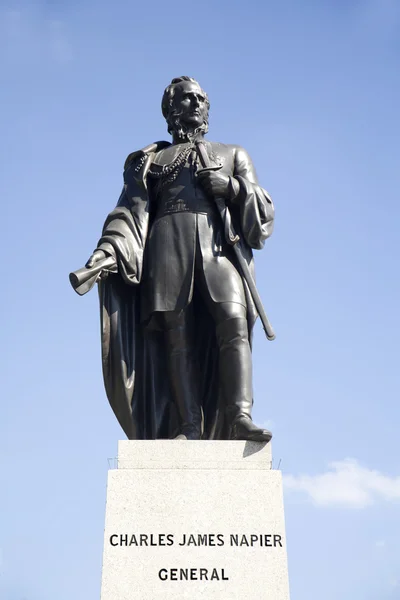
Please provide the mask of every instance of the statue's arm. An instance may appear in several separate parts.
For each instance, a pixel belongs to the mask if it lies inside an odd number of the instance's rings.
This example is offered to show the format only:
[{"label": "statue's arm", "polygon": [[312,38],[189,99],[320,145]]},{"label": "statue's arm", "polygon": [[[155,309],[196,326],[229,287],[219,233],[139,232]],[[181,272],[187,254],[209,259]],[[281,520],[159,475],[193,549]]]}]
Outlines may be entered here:
[{"label": "statue's arm", "polygon": [[243,233],[247,243],[253,248],[257,249],[261,249],[264,245],[265,240],[272,234],[274,219],[274,206],[271,198],[266,190],[259,185],[255,168],[251,159],[247,151],[240,147],[234,147],[234,168],[231,183],[232,190],[231,201],[240,206],[241,222]]},{"label": "statue's arm", "polygon": [[[88,260],[85,264],[86,268],[92,268],[96,263],[109,257],[113,258],[115,262],[115,266],[112,272],[117,272],[117,258],[116,251],[112,243],[108,242],[101,238],[98,243],[96,248]],[[123,188],[116,207],[127,205],[126,190],[125,185]],[[108,216],[106,223],[110,220]],[[103,226],[103,234],[105,227],[107,226]]]},{"label": "statue's arm", "polygon": [[[253,163],[249,155],[245,149],[241,147],[235,147],[234,154],[234,169],[235,189],[238,195],[239,194],[240,188],[240,178],[241,178],[254,185],[263,189],[259,185],[257,174]],[[269,197],[268,193],[264,190],[265,195]]]},{"label": "statue's arm", "polygon": [[[143,150],[130,154],[125,162],[124,171],[124,185],[115,209],[106,217],[101,236],[96,248],[86,263],[85,268],[70,274],[70,280],[75,290],[80,294],[85,293],[90,289],[97,278],[107,276],[108,272],[119,273],[125,282],[132,285],[140,283],[143,269],[143,257],[149,222],[149,197],[144,183],[146,175],[146,167],[148,167],[153,150],[169,144],[165,142],[158,142]],[[85,286],[82,285],[82,279],[85,279]]]},{"label": "statue's arm", "polygon": [[125,164],[124,175],[124,186],[115,209],[107,217],[96,251],[115,258],[119,273],[127,284],[135,284],[140,283],[143,269],[143,258],[149,223],[149,206],[150,200],[145,183],[146,171],[152,155],[140,153],[139,157],[137,153],[129,157]]},{"label": "statue's arm", "polygon": [[[118,267],[117,253],[110,239],[101,239],[96,248],[87,261],[84,268],[78,270],[70,273],[70,282],[75,291],[80,295],[86,294],[100,278],[103,279],[110,273],[118,273]],[[110,221],[111,214],[106,220],[106,224]],[[106,226],[105,225],[103,229],[103,236]]]}]

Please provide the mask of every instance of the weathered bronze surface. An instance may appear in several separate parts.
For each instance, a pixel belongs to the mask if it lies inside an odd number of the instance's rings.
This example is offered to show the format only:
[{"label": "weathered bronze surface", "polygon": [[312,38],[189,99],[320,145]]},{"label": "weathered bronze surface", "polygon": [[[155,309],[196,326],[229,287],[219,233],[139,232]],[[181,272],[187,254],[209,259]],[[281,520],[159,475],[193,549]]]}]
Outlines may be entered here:
[{"label": "weathered bronze surface", "polygon": [[107,217],[96,249],[83,268],[70,275],[71,284],[79,294],[85,294],[98,280],[101,310],[103,374],[108,400],[129,439],[238,439],[269,441],[273,434],[254,425],[250,417],[253,401],[252,380],[251,337],[256,316],[260,315],[268,339],[274,339],[274,333],[262,307],[254,282],[253,249],[262,249],[273,228],[274,210],[271,198],[258,183],[254,167],[248,153],[241,147],[207,141],[209,102],[207,95],[193,78],[182,77],[173,79],[163,94],[162,109],[173,142],[157,142],[129,155],[125,163],[123,188],[117,206]]}]

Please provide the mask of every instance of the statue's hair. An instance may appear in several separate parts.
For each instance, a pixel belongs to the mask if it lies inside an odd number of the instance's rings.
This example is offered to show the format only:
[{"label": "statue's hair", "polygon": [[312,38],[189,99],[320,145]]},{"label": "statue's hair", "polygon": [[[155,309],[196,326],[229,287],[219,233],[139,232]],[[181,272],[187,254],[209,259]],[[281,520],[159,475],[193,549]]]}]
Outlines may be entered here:
[{"label": "statue's hair", "polygon": [[161,106],[163,115],[167,122],[168,127],[168,131],[171,135],[175,135],[179,138],[183,137],[186,132],[184,127],[180,120],[181,112],[174,107],[175,86],[180,83],[187,81],[197,84],[204,95],[206,100],[207,112],[204,123],[196,130],[196,133],[202,131],[205,135],[208,131],[208,114],[210,106],[208,96],[201,87],[197,80],[188,76],[182,76],[171,80],[170,86],[167,86],[163,94]]}]

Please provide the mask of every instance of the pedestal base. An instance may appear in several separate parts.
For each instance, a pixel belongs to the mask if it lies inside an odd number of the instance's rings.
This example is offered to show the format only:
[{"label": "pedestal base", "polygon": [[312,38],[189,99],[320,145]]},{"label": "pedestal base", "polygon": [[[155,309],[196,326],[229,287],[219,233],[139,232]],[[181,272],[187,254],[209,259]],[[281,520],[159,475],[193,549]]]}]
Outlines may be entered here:
[{"label": "pedestal base", "polygon": [[119,441],[118,469],[109,471],[108,482],[101,600],[164,600],[191,599],[289,600],[289,593],[281,473],[271,469],[271,445],[240,441],[180,441],[159,440],[155,441]]}]

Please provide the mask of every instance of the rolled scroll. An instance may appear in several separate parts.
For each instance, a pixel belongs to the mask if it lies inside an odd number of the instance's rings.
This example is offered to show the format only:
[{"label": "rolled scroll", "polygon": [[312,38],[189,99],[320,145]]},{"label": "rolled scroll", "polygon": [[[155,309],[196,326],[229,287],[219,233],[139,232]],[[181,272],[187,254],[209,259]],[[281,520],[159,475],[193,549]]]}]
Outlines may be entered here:
[{"label": "rolled scroll", "polygon": [[75,292],[80,295],[83,295],[90,291],[96,282],[101,271],[110,271],[114,269],[116,265],[115,258],[109,256],[97,262],[91,267],[84,267],[76,271],[69,274],[69,280]]}]

